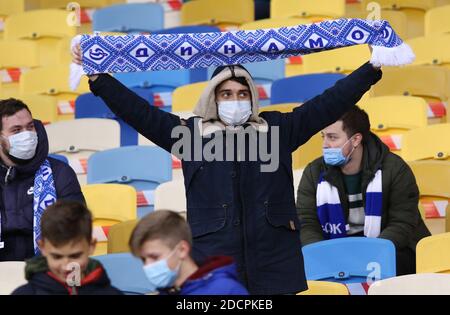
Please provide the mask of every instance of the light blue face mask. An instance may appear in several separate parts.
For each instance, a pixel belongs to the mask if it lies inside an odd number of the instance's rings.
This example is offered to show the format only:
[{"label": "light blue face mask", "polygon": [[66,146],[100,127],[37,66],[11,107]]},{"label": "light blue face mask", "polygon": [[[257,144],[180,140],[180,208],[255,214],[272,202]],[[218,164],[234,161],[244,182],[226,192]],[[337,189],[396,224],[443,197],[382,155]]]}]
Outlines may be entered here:
[{"label": "light blue face mask", "polygon": [[326,164],[332,166],[341,166],[345,165],[350,161],[351,155],[353,152],[355,148],[354,147],[347,157],[345,157],[342,151],[343,147],[352,139],[350,137],[350,139],[346,141],[342,147],[338,148],[323,148],[323,157]]},{"label": "light blue face mask", "polygon": [[167,288],[173,286],[178,276],[179,271],[181,264],[181,262],[175,270],[171,270],[168,264],[168,258],[172,256],[176,249],[176,247],[169,256],[154,263],[147,265],[143,267],[144,272],[148,280],[155,291],[162,288]]}]

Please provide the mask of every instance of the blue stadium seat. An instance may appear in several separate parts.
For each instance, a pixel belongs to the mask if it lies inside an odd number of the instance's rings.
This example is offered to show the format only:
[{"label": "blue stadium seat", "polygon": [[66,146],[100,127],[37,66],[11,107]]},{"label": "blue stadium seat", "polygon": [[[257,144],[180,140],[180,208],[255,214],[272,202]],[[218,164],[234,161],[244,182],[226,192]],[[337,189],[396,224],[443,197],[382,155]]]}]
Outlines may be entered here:
[{"label": "blue stadium seat", "polygon": [[125,293],[131,295],[141,295],[150,293],[154,290],[148,281],[143,270],[143,264],[141,260],[133,256],[129,253],[119,253],[113,254],[94,256],[92,258],[100,262],[104,268],[111,281],[111,285]]},{"label": "blue stadium seat", "polygon": [[344,74],[312,74],[290,77],[275,81],[272,85],[271,92],[271,98],[272,104],[293,103],[302,102],[302,103],[320,94],[328,88],[333,86],[335,82],[346,76]]},{"label": "blue stadium seat", "polygon": [[[76,100],[75,113],[75,119],[86,118],[105,118],[117,120],[119,122],[121,129],[121,146],[137,145],[138,141],[138,136],[136,131],[121,119],[118,118],[107,106],[100,97],[97,97],[91,93],[81,94]],[[144,99],[146,99],[153,106],[153,94],[151,89],[135,88],[131,90]],[[170,107],[164,107],[163,110],[170,111]]]},{"label": "blue stadium seat", "polygon": [[[130,146],[107,150],[92,154],[88,160],[87,184],[110,183],[115,183],[131,185],[139,192],[146,192],[150,199],[152,198],[154,189],[160,184],[172,180],[172,159],[171,154],[156,146]],[[141,217],[153,210],[153,206],[150,201],[150,206],[144,206],[138,207],[138,217]]]},{"label": "blue stadium seat", "polygon": [[136,4],[120,4],[111,6],[96,10],[93,17],[93,31],[116,32],[125,32],[130,33],[151,32],[165,28],[164,27],[164,10],[162,5],[154,3]]},{"label": "blue stadium seat", "polygon": [[304,246],[302,249],[307,280],[318,280],[345,283],[362,283],[367,282],[368,276],[374,275],[380,279],[390,278],[396,276],[396,254],[394,245],[390,240],[376,238],[356,237],[342,238],[322,241]]}]

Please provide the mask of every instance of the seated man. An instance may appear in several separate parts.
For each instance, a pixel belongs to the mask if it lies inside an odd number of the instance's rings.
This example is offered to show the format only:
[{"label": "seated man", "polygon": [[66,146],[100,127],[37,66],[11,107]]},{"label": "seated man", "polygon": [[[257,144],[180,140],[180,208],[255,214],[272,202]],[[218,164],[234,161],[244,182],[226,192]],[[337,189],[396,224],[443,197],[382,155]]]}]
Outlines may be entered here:
[{"label": "seated man", "polygon": [[415,250],[417,242],[430,234],[422,219],[418,209],[419,193],[413,173],[407,164],[398,156],[390,152],[388,148],[377,136],[370,132],[370,124],[368,115],[355,105],[336,122],[323,130],[323,156],[310,163],[305,169],[298,189],[297,202],[297,210],[301,223],[301,241],[303,246],[327,239],[351,236],[379,237],[392,241],[396,247],[398,275],[415,273]]},{"label": "seated man", "polygon": [[236,265],[231,257],[221,256],[209,257],[200,265],[195,262],[191,256],[192,244],[192,235],[188,224],[183,217],[174,212],[165,210],[158,210],[144,217],[135,228],[130,239],[130,246],[132,253],[144,262],[144,271],[151,286],[161,294],[200,295],[247,295],[248,291],[238,280],[238,275]]},{"label": "seated man", "polygon": [[33,119],[30,111],[24,103],[15,99],[0,100],[0,199],[0,261],[20,261],[30,258],[39,252],[37,243],[40,235],[39,220],[45,208],[59,199],[68,199],[85,202],[75,173],[70,166],[58,160],[48,157],[49,146],[46,132],[42,123]]}]

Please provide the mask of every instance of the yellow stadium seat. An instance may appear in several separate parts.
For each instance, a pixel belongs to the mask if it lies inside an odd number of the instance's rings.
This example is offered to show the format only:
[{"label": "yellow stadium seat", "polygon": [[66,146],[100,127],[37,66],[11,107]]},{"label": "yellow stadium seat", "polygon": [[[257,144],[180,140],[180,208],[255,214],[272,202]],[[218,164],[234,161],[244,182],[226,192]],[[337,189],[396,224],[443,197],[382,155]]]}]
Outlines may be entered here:
[{"label": "yellow stadium seat", "polygon": [[[123,0],[77,0],[76,3],[77,3],[83,8],[101,8],[115,4],[121,3],[125,3],[127,1]],[[39,3],[39,8],[43,9],[66,8],[67,4],[71,1],[63,0],[40,0]]]},{"label": "yellow stadium seat", "polygon": [[347,288],[344,284],[335,282],[319,281],[307,281],[308,289],[308,290],[299,293],[296,295],[349,295],[349,292]]},{"label": "yellow stadium seat", "polygon": [[49,153],[65,155],[68,159],[70,164],[75,171],[80,184],[86,184],[87,159],[95,152],[120,147],[120,126],[117,121],[109,119],[93,119],[81,119],[62,121],[46,125],[46,129],[49,141]]},{"label": "yellow stadium seat", "polygon": [[[412,38],[424,35],[424,17],[426,11],[433,8],[437,5],[436,0],[379,0],[375,2],[377,2],[382,8],[386,9],[399,10],[403,12],[407,15],[408,23],[408,38]],[[363,0],[361,4],[365,7],[372,0]]]},{"label": "yellow stadium seat", "polygon": [[423,274],[413,274],[395,277],[374,282],[369,288],[368,295],[450,295],[450,275],[444,274],[425,273]]},{"label": "yellow stadium seat", "polygon": [[[373,96],[402,95],[408,96],[409,95],[423,97],[428,100],[433,100],[446,101],[450,96],[448,77],[450,79],[450,71],[445,68],[437,66],[409,66],[407,67],[397,67],[399,68],[390,67],[383,70],[383,77],[377,84],[372,87],[371,94]],[[408,77],[408,81],[404,79]]]},{"label": "yellow stadium seat", "polygon": [[197,0],[195,1],[191,1],[183,4],[181,11],[181,21],[182,25],[202,25],[200,24],[216,25],[220,27],[237,26],[254,20],[254,4],[253,0],[224,0],[220,1],[212,0]]},{"label": "yellow stadium seat", "polygon": [[425,36],[437,33],[450,33],[450,5],[445,5],[447,6],[442,6],[431,9],[426,12],[425,17]]},{"label": "yellow stadium seat", "polygon": [[418,242],[416,250],[416,267],[417,273],[443,273],[450,274],[450,233],[443,233],[445,234],[434,235],[424,238]]},{"label": "yellow stadium seat", "polygon": [[303,70],[304,74],[317,73],[334,72],[347,74],[358,68],[370,59],[370,51],[367,45],[357,45],[338,49],[311,54],[302,56],[303,62]]},{"label": "yellow stadium seat", "polygon": [[24,0],[2,0],[4,1],[0,1],[0,16],[8,16],[13,14],[20,13],[24,11],[26,7],[26,1]]},{"label": "yellow stadium seat", "polygon": [[[306,165],[322,155],[322,149],[323,143],[320,133],[317,133],[310,138],[309,141],[304,144],[299,148],[292,154],[292,166],[294,170],[303,169]],[[260,112],[269,111],[279,111],[284,113],[291,112],[296,107],[300,105],[297,103],[289,103],[285,104],[279,104],[261,107],[260,108]]]},{"label": "yellow stadium seat", "polygon": [[413,161],[408,163],[414,173],[420,193],[419,208],[427,226],[432,234],[438,234],[446,231],[445,222],[450,217],[450,213],[447,211],[450,199],[450,161],[444,161],[426,160],[424,161]]},{"label": "yellow stadium seat", "polygon": [[274,18],[258,20],[253,22],[246,23],[241,25],[239,29],[246,30],[252,30],[263,29],[278,28],[291,26],[295,26],[303,24],[308,24],[312,22],[306,19],[291,17],[287,18]]},{"label": "yellow stadium seat", "polygon": [[382,96],[365,99],[359,103],[359,106],[366,111],[369,116],[371,124],[371,129],[392,151],[401,156],[401,145],[402,135],[408,130],[427,126],[427,104],[424,99],[417,97],[395,96]]},{"label": "yellow stadium seat", "polygon": [[130,252],[129,244],[129,240],[134,229],[138,222],[138,220],[129,220],[124,222],[118,223],[114,225],[109,229],[108,238],[108,243],[107,248],[108,254],[115,253]]},{"label": "yellow stadium seat", "polygon": [[419,37],[406,40],[406,43],[410,45],[416,56],[416,60],[412,63],[415,65],[444,65],[450,68],[450,34],[446,33],[447,34],[434,34],[424,37]]},{"label": "yellow stadium seat", "polygon": [[193,111],[199,100],[201,95],[207,86],[209,82],[201,82],[187,85],[176,88],[173,93],[172,98],[172,111],[176,112]]},{"label": "yellow stadium seat", "polygon": [[402,142],[402,156],[404,160],[408,161],[423,160],[427,159],[448,160],[450,153],[450,137],[447,136],[450,134],[450,124],[437,124],[429,126],[410,130],[404,134]]},{"label": "yellow stadium seat", "polygon": [[41,121],[45,124],[55,122],[57,119],[57,100],[52,97],[44,95],[21,95],[19,98],[27,105],[31,112],[34,119],[37,119]]},{"label": "yellow stadium seat", "polygon": [[345,13],[345,0],[323,0],[319,1],[301,0],[271,0],[271,18],[278,18],[297,17],[308,18],[313,22],[323,20],[323,19],[344,17]]},{"label": "yellow stadium seat", "polygon": [[25,261],[2,261],[0,264],[0,279],[3,279],[0,282],[0,295],[7,295],[11,294],[14,290],[23,285],[27,283],[27,281],[25,278]]},{"label": "yellow stadium seat", "polygon": [[[61,66],[51,66],[32,69],[23,74],[22,75],[20,81],[20,92],[23,94],[40,94],[54,96],[60,103],[58,106],[63,106],[65,103],[74,101],[78,95],[90,92],[87,77],[83,77],[79,86],[76,91],[71,91],[69,84],[69,68],[66,64]],[[65,111],[60,110],[59,120],[65,120],[74,118],[73,110]]]},{"label": "yellow stadium seat", "polygon": [[450,201],[448,205],[447,204],[446,213],[446,217],[445,230],[446,232],[450,232]]},{"label": "yellow stadium seat", "polygon": [[[87,207],[91,210],[93,217],[93,223],[94,227],[104,228],[104,227],[108,228],[113,225],[118,223],[136,219],[137,204],[136,191],[132,186],[116,184],[97,184],[82,186],[82,191],[87,203]],[[107,254],[107,239],[101,237],[104,236],[100,234],[100,237],[96,236],[97,240],[97,247],[94,255],[100,255]],[[94,236],[96,233],[94,230]]]},{"label": "yellow stadium seat", "polygon": [[67,22],[69,11],[63,10],[33,10],[20,13],[9,16],[5,23],[4,38],[10,40],[31,40],[38,43],[40,52],[40,65],[46,65],[57,64],[57,46],[61,39],[67,37],[72,37],[76,35],[76,27],[70,26]]}]

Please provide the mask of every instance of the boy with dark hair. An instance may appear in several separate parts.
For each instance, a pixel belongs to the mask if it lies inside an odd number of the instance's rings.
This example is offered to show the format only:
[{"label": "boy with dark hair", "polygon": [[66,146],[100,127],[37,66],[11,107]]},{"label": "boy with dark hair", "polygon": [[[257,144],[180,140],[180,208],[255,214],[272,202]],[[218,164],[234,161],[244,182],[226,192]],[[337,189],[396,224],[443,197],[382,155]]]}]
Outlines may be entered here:
[{"label": "boy with dark hair", "polygon": [[355,105],[336,122],[323,130],[323,156],[310,163],[305,169],[298,188],[297,209],[301,223],[301,241],[303,246],[326,239],[353,236],[377,237],[387,239],[393,242],[396,248],[397,268],[397,275],[415,273],[415,249],[418,241],[430,234],[421,217],[418,207],[419,193],[414,176],[409,166],[398,156],[389,151],[388,147],[374,134],[370,132],[370,123],[368,114]]},{"label": "boy with dark hair", "polygon": [[95,251],[96,240],[92,238],[92,216],[90,212],[83,204],[67,201],[60,201],[48,207],[41,218],[41,238],[39,244],[42,254],[27,261],[24,274],[29,283],[18,288],[11,294],[16,295],[96,295],[100,294],[109,295],[121,294],[121,292],[112,286],[106,272],[98,261],[88,258]]},{"label": "boy with dark hair", "polygon": [[37,241],[39,234],[39,224],[40,218],[46,207],[58,200],[72,200],[81,202],[85,201],[75,173],[69,165],[48,156],[49,152],[48,138],[43,125],[39,120],[34,120],[30,111],[26,104],[19,100],[12,98],[0,101],[0,193],[0,261],[22,261],[40,253]]},{"label": "boy with dark hair", "polygon": [[221,256],[209,258],[199,267],[191,257],[192,237],[190,229],[183,217],[173,211],[159,210],[146,216],[138,223],[133,232],[129,242],[132,253],[136,256],[141,258],[144,264],[144,271],[151,285],[162,294],[199,295],[248,295],[247,291],[237,279],[236,267],[231,257]]}]

